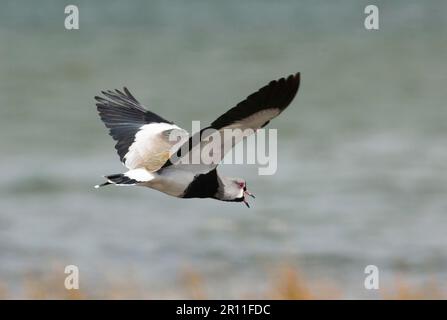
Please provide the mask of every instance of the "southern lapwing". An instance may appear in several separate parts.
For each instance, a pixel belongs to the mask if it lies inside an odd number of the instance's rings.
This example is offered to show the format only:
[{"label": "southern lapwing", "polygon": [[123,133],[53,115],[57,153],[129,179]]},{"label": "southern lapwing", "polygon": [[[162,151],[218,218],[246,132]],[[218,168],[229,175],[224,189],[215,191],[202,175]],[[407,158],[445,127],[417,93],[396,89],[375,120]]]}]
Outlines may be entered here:
[{"label": "southern lapwing", "polygon": [[[247,196],[255,197],[249,192],[244,179],[224,177],[217,172],[216,168],[227,152],[246,136],[265,126],[289,105],[297,93],[300,83],[300,73],[271,82],[216,119],[211,125],[190,137],[186,131],[169,121],[143,107],[127,89],[101,92],[105,97],[95,96],[97,109],[101,118],[116,143],[115,148],[123,164],[128,170],[127,172],[105,176],[107,181],[95,188],[112,184],[120,186],[145,186],[179,198],[211,198],[224,201],[244,202],[248,207]],[[211,129],[220,134],[225,134],[226,129],[239,129],[231,139],[230,147],[225,149],[221,140],[222,147],[216,161],[204,163],[200,161],[196,163],[181,161],[190,158],[195,148],[203,148],[211,139],[203,134]]]}]

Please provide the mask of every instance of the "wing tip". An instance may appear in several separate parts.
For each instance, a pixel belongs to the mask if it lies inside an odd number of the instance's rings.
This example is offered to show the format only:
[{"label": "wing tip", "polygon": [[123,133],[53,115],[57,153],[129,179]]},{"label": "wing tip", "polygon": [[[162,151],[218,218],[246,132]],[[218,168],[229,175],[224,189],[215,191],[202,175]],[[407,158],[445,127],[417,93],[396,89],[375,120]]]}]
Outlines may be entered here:
[{"label": "wing tip", "polygon": [[286,86],[288,86],[290,91],[290,101],[288,101],[287,105],[291,102],[297,93],[300,86],[301,77],[301,73],[299,72],[294,73],[296,74],[291,74],[286,80]]},{"label": "wing tip", "polygon": [[294,76],[294,79],[297,83],[299,86],[301,79],[301,72],[297,72]]},{"label": "wing tip", "polygon": [[296,74],[292,74],[285,78],[285,77],[278,80],[275,84],[276,88],[281,88],[284,92],[283,98],[278,101],[280,106],[278,107],[281,111],[288,107],[289,105],[295,97],[299,89],[300,85],[301,73],[299,72],[294,73]]},{"label": "wing tip", "polygon": [[279,85],[280,86],[285,86],[291,88],[295,95],[300,85],[301,77],[301,72],[297,72],[294,74],[290,74],[289,76],[280,78],[276,80],[272,80],[266,87],[275,86]]},{"label": "wing tip", "polygon": [[294,74],[292,74],[288,76],[286,81],[291,81],[295,83],[295,84],[299,86],[301,78],[301,72],[297,72]]}]

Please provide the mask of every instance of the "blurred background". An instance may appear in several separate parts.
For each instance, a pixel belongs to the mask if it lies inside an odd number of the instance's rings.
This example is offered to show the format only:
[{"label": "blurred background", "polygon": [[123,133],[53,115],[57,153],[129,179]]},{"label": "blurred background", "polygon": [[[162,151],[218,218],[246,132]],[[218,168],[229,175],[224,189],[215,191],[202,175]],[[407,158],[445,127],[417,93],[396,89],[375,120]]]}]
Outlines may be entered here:
[{"label": "blurred background", "polygon": [[[305,276],[307,284],[322,283],[335,287],[341,298],[381,298],[382,292],[364,290],[364,267],[372,263],[380,268],[380,288],[391,287],[397,278],[416,285],[432,281],[443,291],[447,283],[447,114],[446,110],[447,2],[443,1],[283,1],[73,1],[0,1],[0,6],[0,143],[2,172],[0,182],[0,284],[6,297],[26,297],[29,281],[42,291],[63,287],[64,265],[74,264],[80,268],[80,289],[97,296],[108,296],[109,283],[138,288],[130,297],[190,298],[183,285],[184,278],[200,279],[204,296],[214,298],[263,297],[282,265]],[[258,176],[256,165],[224,165],[223,173],[246,178],[250,190],[257,195],[250,210],[239,204],[205,200],[181,200],[144,188],[93,188],[105,175],[123,170],[106,130],[97,115],[93,98],[100,90],[127,87],[147,107],[190,131],[192,120],[201,120],[204,125],[271,80],[300,71],[303,81],[297,97],[287,111],[268,126],[278,129],[278,170],[275,176]],[[370,3],[380,7],[380,31],[364,30],[364,7]],[[64,7],[70,3],[79,6],[80,30],[64,30]],[[63,279],[41,289],[38,279],[52,277]]]}]

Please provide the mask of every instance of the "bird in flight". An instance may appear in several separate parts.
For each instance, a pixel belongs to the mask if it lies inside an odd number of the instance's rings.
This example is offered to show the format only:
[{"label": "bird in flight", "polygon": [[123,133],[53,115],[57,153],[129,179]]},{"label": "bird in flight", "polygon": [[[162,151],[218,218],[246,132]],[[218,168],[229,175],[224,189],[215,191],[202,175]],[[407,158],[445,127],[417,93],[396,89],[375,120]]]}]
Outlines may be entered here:
[{"label": "bird in flight", "polygon": [[[288,77],[273,81],[252,94],[212,122],[209,127],[203,129],[190,137],[186,131],[173,123],[148,110],[135,99],[128,89],[109,91],[102,91],[103,97],[95,96],[97,109],[101,119],[116,142],[115,147],[122,163],[129,170],[124,173],[107,175],[105,183],[94,186],[97,188],[108,185],[127,186],[145,186],[179,198],[210,198],[225,201],[242,202],[249,207],[247,196],[255,197],[247,189],[247,185],[245,179],[225,177],[219,174],[216,168],[227,152],[246,136],[265,126],[289,105],[297,93],[300,83],[300,72]],[[213,130],[219,134],[229,130],[239,129],[231,138],[229,146],[221,140],[217,140],[220,145],[216,153],[218,161],[191,163],[183,160],[190,160],[195,149],[205,147],[212,139],[205,132]]]}]

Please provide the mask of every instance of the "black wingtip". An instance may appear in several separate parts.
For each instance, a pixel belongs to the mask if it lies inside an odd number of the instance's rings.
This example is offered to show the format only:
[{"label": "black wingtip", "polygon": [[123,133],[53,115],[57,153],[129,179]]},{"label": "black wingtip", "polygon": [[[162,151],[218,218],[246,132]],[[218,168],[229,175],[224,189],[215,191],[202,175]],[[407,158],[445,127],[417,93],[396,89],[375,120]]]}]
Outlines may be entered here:
[{"label": "black wingtip", "polygon": [[299,86],[301,79],[301,73],[299,72],[297,72],[294,77],[297,82],[298,86]]},{"label": "black wingtip", "polygon": [[94,186],[95,189],[99,189],[98,188],[106,186],[111,184],[113,184],[108,181],[101,184],[97,185]]},{"label": "black wingtip", "polygon": [[288,77],[280,79],[280,80],[284,79],[286,82],[291,81],[293,81],[299,83],[301,75],[300,72],[298,72],[294,74],[290,74]]},{"label": "black wingtip", "polygon": [[297,87],[299,87],[301,75],[300,72],[296,72],[298,73],[293,74],[288,77],[286,81],[289,82],[289,81],[294,82]]},{"label": "black wingtip", "polygon": [[[281,112],[288,107],[296,95],[299,89],[301,76],[299,71],[296,73],[269,82],[269,84],[263,87],[256,92],[250,95],[244,100],[240,102],[234,107],[216,119],[211,125],[212,128],[219,129],[229,125],[236,121],[240,121],[259,111],[266,109],[273,108],[277,109]],[[260,127],[264,127],[272,119],[267,119]]]},{"label": "black wingtip", "polygon": [[138,103],[140,103],[137,100],[130,92],[127,88],[127,87],[124,86],[123,89],[124,93],[131,99],[135,102]]},{"label": "black wingtip", "polygon": [[107,100],[100,96],[95,96],[94,98],[97,102],[101,102],[101,103],[105,101],[107,101]]}]

